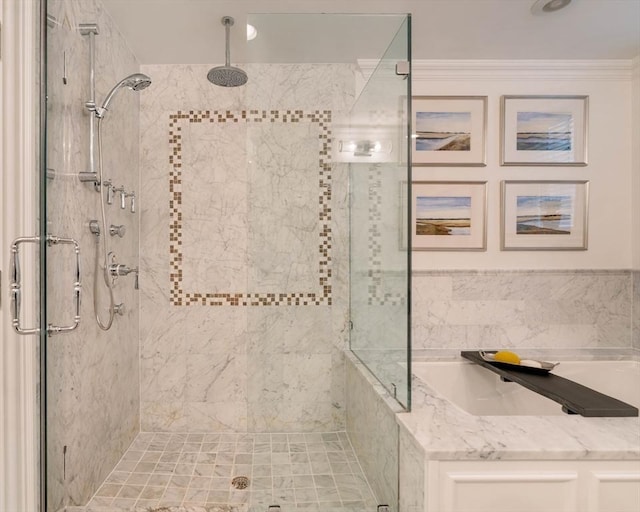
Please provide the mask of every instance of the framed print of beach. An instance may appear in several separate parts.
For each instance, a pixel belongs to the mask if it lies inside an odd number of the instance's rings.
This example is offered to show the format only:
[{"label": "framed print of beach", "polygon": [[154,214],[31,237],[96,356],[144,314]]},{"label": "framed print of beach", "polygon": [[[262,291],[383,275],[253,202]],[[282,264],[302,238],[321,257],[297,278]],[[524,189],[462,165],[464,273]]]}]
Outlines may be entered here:
[{"label": "framed print of beach", "polygon": [[582,166],[587,165],[588,96],[501,96],[501,165]]},{"label": "framed print of beach", "polygon": [[411,233],[413,250],[486,250],[486,182],[429,182],[420,181],[412,183]]},{"label": "framed print of beach", "polygon": [[588,196],[589,181],[502,181],[502,221],[501,232],[502,250],[587,250]]},{"label": "framed print of beach", "polygon": [[412,101],[413,130],[412,141],[412,164],[416,166],[486,166],[487,96],[413,96]]}]

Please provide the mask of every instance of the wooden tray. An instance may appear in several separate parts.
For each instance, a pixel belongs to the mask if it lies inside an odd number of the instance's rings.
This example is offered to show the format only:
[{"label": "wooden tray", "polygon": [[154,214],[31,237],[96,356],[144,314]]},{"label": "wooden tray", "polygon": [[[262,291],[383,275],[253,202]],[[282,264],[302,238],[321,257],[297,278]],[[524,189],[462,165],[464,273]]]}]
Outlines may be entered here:
[{"label": "wooden tray", "polygon": [[526,388],[561,404],[563,410],[569,414],[579,414],[586,417],[638,417],[638,409],[631,405],[570,380],[548,372],[542,374],[523,371],[521,367],[517,370],[498,367],[498,363],[485,361],[481,356],[479,351],[462,351],[461,356],[499,375],[514,384],[519,384]]}]

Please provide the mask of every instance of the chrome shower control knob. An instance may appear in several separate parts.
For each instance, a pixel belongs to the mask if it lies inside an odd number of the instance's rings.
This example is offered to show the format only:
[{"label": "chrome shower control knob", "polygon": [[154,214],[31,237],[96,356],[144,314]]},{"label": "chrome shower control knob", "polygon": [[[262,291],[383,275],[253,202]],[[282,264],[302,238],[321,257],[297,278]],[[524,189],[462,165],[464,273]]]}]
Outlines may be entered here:
[{"label": "chrome shower control knob", "polygon": [[97,220],[90,220],[89,225],[90,232],[95,235],[98,236],[100,235],[100,228],[99,224]]},{"label": "chrome shower control knob", "polygon": [[110,235],[113,236],[118,236],[121,238],[125,235],[126,231],[126,227],[123,225],[114,225],[112,224],[109,229]]}]

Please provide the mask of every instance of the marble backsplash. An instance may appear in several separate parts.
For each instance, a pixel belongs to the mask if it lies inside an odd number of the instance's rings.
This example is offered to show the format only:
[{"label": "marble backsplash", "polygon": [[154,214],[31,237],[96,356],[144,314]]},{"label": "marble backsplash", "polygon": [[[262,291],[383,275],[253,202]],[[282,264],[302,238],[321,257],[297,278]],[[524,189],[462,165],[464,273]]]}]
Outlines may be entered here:
[{"label": "marble backsplash", "polygon": [[418,271],[413,274],[412,327],[414,356],[427,355],[432,349],[518,348],[565,349],[632,348],[632,338],[637,339],[637,307],[633,313],[633,306],[638,304],[638,273],[627,270],[595,270],[557,271]]},{"label": "marble backsplash", "polygon": [[[48,501],[50,510],[59,510],[65,506],[85,504],[121,457],[139,430],[139,408],[138,295],[131,276],[120,278],[115,287],[115,302],[124,304],[124,314],[117,317],[110,331],[103,331],[96,325],[93,302],[93,283],[96,278],[102,282],[102,273],[94,273],[96,242],[89,230],[89,220],[100,218],[99,197],[92,185],[79,182],[78,173],[89,169],[89,116],[84,104],[89,98],[89,40],[76,29],[83,23],[96,23],[100,31],[96,38],[96,98],[99,103],[115,84],[129,74],[138,71],[139,65],[99,0],[48,0],[48,11],[57,21],[48,31],[47,167],[55,172],[53,179],[47,180],[47,229],[50,234],[77,239],[80,245],[82,283],[81,322],[77,330],[66,334],[49,337],[47,341],[47,387]],[[138,191],[138,95],[124,89],[114,100],[102,126],[105,174],[115,185]],[[74,310],[70,291],[73,280],[73,253],[67,246],[54,246],[47,251],[47,321],[59,325],[71,323]],[[126,226],[124,238],[101,236],[101,244],[106,240],[120,262],[135,268],[138,264],[138,214],[120,209],[117,200],[106,208],[107,223]],[[108,314],[104,284],[100,293],[100,313],[103,320]]]},{"label": "marble backsplash", "polygon": [[282,432],[345,429],[344,352],[348,303],[347,166],[330,162],[331,126],[353,103],[354,68],[346,65],[253,65],[246,66],[250,82],[243,88],[219,88],[206,81],[208,65],[143,66],[142,71],[151,76],[155,84],[141,99],[141,167],[142,171],[141,224],[141,419],[143,431],[227,431]]}]

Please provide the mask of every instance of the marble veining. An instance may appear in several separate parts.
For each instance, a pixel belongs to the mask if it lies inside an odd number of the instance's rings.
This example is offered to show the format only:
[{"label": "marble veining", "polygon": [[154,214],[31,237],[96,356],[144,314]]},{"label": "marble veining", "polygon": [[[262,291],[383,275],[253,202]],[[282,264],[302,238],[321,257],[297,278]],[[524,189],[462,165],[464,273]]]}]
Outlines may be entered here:
[{"label": "marble veining", "polygon": [[[308,432],[345,429],[344,348],[346,344],[349,295],[348,165],[331,162],[332,125],[348,111],[354,99],[354,67],[350,65],[254,64],[246,67],[251,79],[244,88],[213,87],[206,79],[208,65],[146,65],[141,68],[155,83],[141,97],[140,136],[141,184],[141,288],[140,292],[141,430],[181,432],[226,431]],[[286,82],[283,90],[275,85]]]},{"label": "marble veining", "polygon": [[450,348],[466,349],[471,348],[502,347],[535,349],[554,348],[575,349],[628,348],[632,347],[633,329],[633,276],[629,270],[543,271],[525,271],[450,271],[416,272],[413,277],[412,335],[414,349],[423,350]]},{"label": "marble veining", "polygon": [[474,416],[456,407],[436,391],[415,377],[412,381],[413,407],[411,414],[396,415],[400,427],[421,446],[425,459],[442,460],[572,460],[591,459],[614,460],[640,460],[640,418],[588,418],[572,416]]},{"label": "marble veining", "polygon": [[[74,509],[74,512],[121,511],[138,511],[210,510],[264,512],[270,504],[279,504],[283,512],[294,510],[324,510],[357,512],[374,508],[376,502],[346,432],[292,433],[288,434],[180,433],[143,433],[139,434],[85,508]],[[248,478],[248,486],[243,489],[236,489],[231,482],[238,474]]]},{"label": "marble veining", "polygon": [[[139,64],[99,0],[48,0],[48,12],[60,22],[48,30],[47,93],[47,167],[55,170],[55,178],[47,181],[47,230],[54,235],[73,238],[79,241],[83,284],[80,326],[75,332],[48,338],[47,367],[48,502],[51,510],[86,502],[139,431],[140,405],[138,356],[139,292],[134,289],[132,276],[119,278],[115,286],[115,303],[124,303],[124,314],[117,317],[110,331],[102,331],[96,324],[92,297],[94,278],[102,279],[101,271],[94,277],[96,241],[88,228],[89,220],[100,218],[99,195],[92,186],[79,181],[77,173],[88,170],[89,116],[84,104],[89,98],[89,41],[77,31],[79,23],[97,23],[100,33],[96,37],[96,100],[101,102],[109,90],[124,77],[139,70]],[[125,89],[115,98],[102,124],[105,175],[116,185],[138,193],[139,113],[140,95]],[[59,246],[47,252],[47,316],[50,323],[67,323],[72,317],[70,253]],[[106,207],[107,222],[127,227],[124,238],[105,236],[118,261],[132,267],[138,266],[139,242],[139,214],[119,209],[117,202]],[[99,294],[99,307],[103,316],[107,309],[104,288]],[[63,81],[65,65],[67,81]]]},{"label": "marble veining", "polygon": [[347,354],[347,380],[348,384],[347,403],[347,431],[359,460],[376,496],[383,503],[390,504],[392,512],[397,512],[398,494],[398,473],[399,469],[398,438],[399,432],[396,420],[397,413],[401,413],[402,409],[383,387],[353,354]]}]

